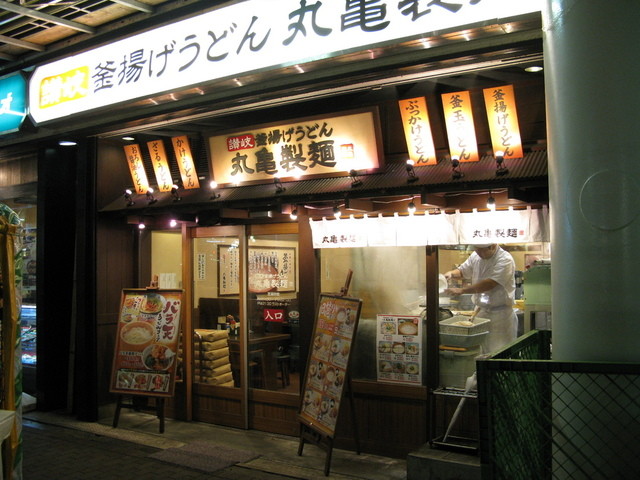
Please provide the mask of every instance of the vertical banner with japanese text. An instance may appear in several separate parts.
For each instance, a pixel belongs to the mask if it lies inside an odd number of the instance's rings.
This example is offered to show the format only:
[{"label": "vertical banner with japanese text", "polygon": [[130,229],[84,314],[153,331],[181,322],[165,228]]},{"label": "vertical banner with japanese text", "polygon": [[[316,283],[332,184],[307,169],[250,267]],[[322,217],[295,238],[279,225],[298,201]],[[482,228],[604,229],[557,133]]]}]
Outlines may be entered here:
[{"label": "vertical banner with japanese text", "polygon": [[441,94],[451,158],[457,158],[461,162],[472,162],[479,161],[478,149],[474,125],[470,95],[469,91],[461,91],[451,93]]},{"label": "vertical banner with japanese text", "polygon": [[141,194],[145,194],[149,188],[149,184],[144,167],[141,151],[139,145],[136,144],[124,145],[124,150],[126,158],[130,171],[136,193]]},{"label": "vertical banner with japanese text", "polygon": [[162,140],[152,140],[147,143],[152,164],[155,174],[159,191],[164,192],[168,192],[172,190],[173,183],[165,149],[164,144]]},{"label": "vertical banner with japanese text", "polygon": [[174,151],[180,172],[184,189],[200,188],[198,176],[195,166],[188,138],[185,134],[184,136],[173,137],[172,140]]},{"label": "vertical banner with japanese text", "polygon": [[117,334],[111,379],[110,391],[114,393],[170,397],[174,392],[180,333],[182,298],[183,290],[125,289],[122,293],[122,297],[117,327]]},{"label": "vertical banner with japanese text", "polygon": [[425,97],[419,97],[410,99],[398,101],[410,160],[417,166],[437,164],[436,153],[427,108]]},{"label": "vertical banner with japanese text", "polygon": [[519,128],[515,98],[514,89],[512,85],[488,88],[483,90],[487,114],[494,153],[501,151],[505,159],[510,158],[523,158],[523,151]]}]

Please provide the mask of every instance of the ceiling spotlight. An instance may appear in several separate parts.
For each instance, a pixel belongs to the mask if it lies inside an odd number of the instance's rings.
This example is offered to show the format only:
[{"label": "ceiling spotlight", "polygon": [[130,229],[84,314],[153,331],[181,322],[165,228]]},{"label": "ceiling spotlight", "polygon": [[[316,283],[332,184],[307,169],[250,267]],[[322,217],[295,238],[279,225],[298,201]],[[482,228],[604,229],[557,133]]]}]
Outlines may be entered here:
[{"label": "ceiling spotlight", "polygon": [[413,215],[416,211],[416,206],[413,200],[413,198],[410,203],[408,205],[407,209],[410,215]]},{"label": "ceiling spotlight", "polygon": [[524,70],[529,73],[534,73],[539,72],[543,70],[543,68],[542,66],[534,65],[532,66],[526,67]]},{"label": "ceiling spotlight", "polygon": [[135,139],[134,137],[130,136],[126,136],[122,137],[122,140],[125,141],[134,141]]},{"label": "ceiling spotlight", "polygon": [[496,207],[496,203],[495,199],[491,194],[491,192],[489,192],[489,196],[487,200],[487,208],[492,211],[495,211]]},{"label": "ceiling spotlight", "polygon": [[297,220],[298,214],[297,208],[294,208],[289,215],[291,220]]},{"label": "ceiling spotlight", "polygon": [[175,219],[171,219],[169,223],[169,225],[171,228],[175,228],[176,227],[178,223]]},{"label": "ceiling spotlight", "polygon": [[133,206],[135,203],[132,199],[132,190],[128,189],[126,189],[124,193],[124,198],[126,202],[126,206],[129,207]]},{"label": "ceiling spotlight", "polygon": [[408,177],[406,182],[411,183],[416,181],[420,178],[416,175],[414,168],[414,164],[413,160],[410,159],[406,161],[406,170]]},{"label": "ceiling spotlight", "polygon": [[148,205],[151,205],[157,202],[157,200],[154,196],[153,194],[154,192],[153,188],[149,187],[146,193],[146,196],[148,201]]},{"label": "ceiling spotlight", "polygon": [[77,142],[72,140],[60,140],[58,143],[58,145],[63,146],[76,146],[77,144]]},{"label": "ceiling spotlight", "polygon": [[508,174],[509,172],[508,168],[504,166],[504,152],[500,151],[496,151],[494,155],[495,156],[496,164],[496,173],[495,171],[496,176],[503,176]]},{"label": "ceiling spotlight", "polygon": [[276,193],[278,194],[284,192],[286,189],[283,185],[279,177],[275,176],[274,179],[274,184],[276,187]]},{"label": "ceiling spotlight", "polygon": [[333,209],[333,214],[336,219],[340,218],[341,216],[341,212],[339,207],[337,206],[336,205]]},{"label": "ceiling spotlight", "polygon": [[461,178],[465,175],[461,172],[460,167],[460,162],[458,157],[454,155],[451,159],[452,167],[452,179],[456,180]]},{"label": "ceiling spotlight", "polygon": [[358,174],[356,170],[354,169],[349,170],[349,174],[351,178],[351,188],[356,187],[362,185],[362,181],[358,178]]},{"label": "ceiling spotlight", "polygon": [[145,223],[143,222],[145,221],[140,221],[138,224],[138,229],[140,230],[144,230],[146,227]]},{"label": "ceiling spotlight", "polygon": [[182,199],[178,192],[179,188],[178,185],[173,184],[171,190],[171,195],[173,199],[173,202],[177,202],[181,200]]},{"label": "ceiling spotlight", "polygon": [[210,199],[216,199],[220,197],[220,193],[217,193],[215,190],[218,186],[217,182],[215,180],[211,180],[209,184],[209,186],[212,192]]}]

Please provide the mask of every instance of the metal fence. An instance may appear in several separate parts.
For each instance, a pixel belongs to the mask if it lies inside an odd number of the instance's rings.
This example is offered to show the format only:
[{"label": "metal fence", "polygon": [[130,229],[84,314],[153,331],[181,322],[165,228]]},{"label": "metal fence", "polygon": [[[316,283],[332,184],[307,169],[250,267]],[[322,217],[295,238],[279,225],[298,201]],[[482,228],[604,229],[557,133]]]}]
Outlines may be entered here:
[{"label": "metal fence", "polygon": [[483,479],[527,480],[536,479],[640,479],[640,363],[624,364],[581,362],[555,362],[550,359],[551,331],[532,331],[490,358],[477,361],[479,418],[480,422],[480,453]]}]

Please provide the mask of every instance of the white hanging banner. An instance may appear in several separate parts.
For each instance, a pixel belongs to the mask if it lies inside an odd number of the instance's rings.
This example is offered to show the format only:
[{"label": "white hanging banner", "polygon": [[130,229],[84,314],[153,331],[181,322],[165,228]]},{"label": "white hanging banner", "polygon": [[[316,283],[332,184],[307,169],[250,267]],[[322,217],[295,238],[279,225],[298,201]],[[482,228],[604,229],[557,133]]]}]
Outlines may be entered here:
[{"label": "white hanging banner", "polygon": [[313,248],[344,248],[367,247],[367,238],[366,231],[362,228],[364,222],[352,218],[329,221],[325,218],[319,221],[310,221],[312,232]]},{"label": "white hanging banner", "polygon": [[363,225],[362,231],[363,230],[367,236],[367,245],[372,247],[389,246],[396,246],[396,230],[394,226],[395,218],[378,215],[378,217],[363,218],[365,221],[360,223]]},{"label": "white hanging banner", "polygon": [[527,206],[527,210],[513,210],[465,213],[459,215],[459,226],[458,231],[460,244],[473,244],[496,243],[506,244],[513,243],[526,243],[548,241],[548,234],[546,234],[546,227],[547,223],[544,219],[546,209],[535,210]]},{"label": "white hanging banner", "polygon": [[424,218],[429,215],[411,215],[401,217],[396,213],[394,217],[394,221],[396,228],[397,236],[396,245],[399,246],[418,246],[427,244],[428,236],[428,225]]},{"label": "white hanging banner", "polygon": [[494,243],[506,244],[517,243],[549,242],[548,208],[534,209],[528,207],[523,210],[509,210],[490,212],[478,212],[449,214],[417,215],[386,217],[370,217],[333,220],[324,219],[316,221],[310,220],[314,248],[349,248],[371,246],[407,246]]}]

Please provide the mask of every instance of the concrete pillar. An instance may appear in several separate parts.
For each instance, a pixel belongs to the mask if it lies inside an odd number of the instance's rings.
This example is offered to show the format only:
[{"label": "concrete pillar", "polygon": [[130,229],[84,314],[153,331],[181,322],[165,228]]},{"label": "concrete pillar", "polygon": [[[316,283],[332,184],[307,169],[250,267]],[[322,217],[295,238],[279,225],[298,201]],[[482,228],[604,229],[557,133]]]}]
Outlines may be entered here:
[{"label": "concrete pillar", "polygon": [[[640,270],[640,96],[636,83],[640,75],[640,52],[634,26],[640,23],[640,3],[636,0],[546,0],[543,22],[549,153],[550,206],[551,210],[553,358],[557,361],[640,362],[640,319],[637,275]],[[619,478],[640,470],[640,458],[634,454],[634,424],[639,414],[637,405],[623,400],[640,398],[639,388],[616,378],[564,375],[553,379],[552,454],[554,478]]]},{"label": "concrete pillar", "polygon": [[640,362],[640,205],[640,92],[637,87],[640,76],[640,55],[636,27],[640,22],[640,5],[637,0],[595,1],[591,0],[546,0],[543,22],[549,153],[550,203],[551,207],[553,359],[563,361]]}]

